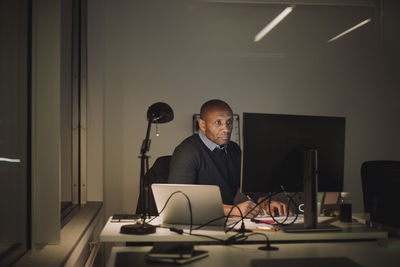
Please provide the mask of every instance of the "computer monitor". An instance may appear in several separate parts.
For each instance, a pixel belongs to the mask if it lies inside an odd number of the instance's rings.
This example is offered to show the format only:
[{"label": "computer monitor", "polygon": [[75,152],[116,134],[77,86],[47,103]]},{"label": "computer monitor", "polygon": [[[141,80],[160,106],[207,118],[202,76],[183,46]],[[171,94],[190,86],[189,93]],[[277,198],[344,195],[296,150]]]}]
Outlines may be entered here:
[{"label": "computer monitor", "polygon": [[262,192],[282,192],[282,188],[287,192],[303,192],[303,169],[304,163],[303,152],[310,149],[317,150],[318,182],[318,192],[339,192],[343,190],[344,159],[345,131],[345,117],[337,117],[293,115],[273,114],[243,113],[243,152],[241,189],[243,193]]}]

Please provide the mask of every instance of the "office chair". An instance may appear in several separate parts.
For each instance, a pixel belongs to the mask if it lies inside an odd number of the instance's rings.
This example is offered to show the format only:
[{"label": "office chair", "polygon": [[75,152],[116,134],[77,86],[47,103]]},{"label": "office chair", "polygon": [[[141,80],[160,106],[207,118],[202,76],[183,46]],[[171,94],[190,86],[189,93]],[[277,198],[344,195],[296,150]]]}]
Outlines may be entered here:
[{"label": "office chair", "polygon": [[370,214],[372,221],[394,228],[400,229],[400,208],[399,204],[400,180],[400,161],[382,161],[368,161],[363,163],[361,169],[362,186],[364,202],[364,211]]},{"label": "office chair", "polygon": [[[168,183],[169,169],[170,161],[172,156],[168,155],[169,156],[162,156],[156,159],[153,165],[149,170],[143,177],[148,181],[150,186],[155,183]],[[150,187],[149,192],[150,197],[149,206],[149,215],[153,216],[157,216],[158,214],[157,208],[155,202],[153,194],[151,187]],[[143,205],[141,199],[141,194],[140,192],[137,205],[136,214],[141,214]]]}]

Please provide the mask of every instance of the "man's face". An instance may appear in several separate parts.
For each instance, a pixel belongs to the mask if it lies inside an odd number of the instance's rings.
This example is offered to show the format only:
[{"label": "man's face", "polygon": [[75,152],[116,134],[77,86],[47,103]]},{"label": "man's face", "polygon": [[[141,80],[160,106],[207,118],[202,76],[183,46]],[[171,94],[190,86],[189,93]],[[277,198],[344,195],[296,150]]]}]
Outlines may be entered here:
[{"label": "man's face", "polygon": [[231,111],[225,110],[220,110],[217,109],[208,111],[205,115],[203,119],[201,118],[198,120],[200,128],[207,138],[219,145],[224,145],[228,143],[230,139],[233,125],[233,115]]}]

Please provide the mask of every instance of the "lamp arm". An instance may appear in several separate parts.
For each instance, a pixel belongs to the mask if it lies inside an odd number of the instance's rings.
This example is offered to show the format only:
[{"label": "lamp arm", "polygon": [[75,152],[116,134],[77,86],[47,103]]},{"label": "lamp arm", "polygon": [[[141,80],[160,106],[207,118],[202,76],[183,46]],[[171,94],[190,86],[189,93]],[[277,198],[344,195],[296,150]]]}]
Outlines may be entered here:
[{"label": "lamp arm", "polygon": [[150,147],[150,137],[149,139],[152,120],[153,119],[152,117],[148,120],[148,124],[145,138],[143,141],[141,149],[141,155],[139,156],[141,160],[140,171],[140,190],[141,194],[142,212],[142,217],[143,223],[147,216],[149,216],[149,185],[147,180],[145,179],[145,175],[149,168],[148,161],[148,156],[145,154],[149,151]]},{"label": "lamp arm", "polygon": [[152,117],[149,121],[148,119],[148,124],[145,138],[142,143],[141,150],[141,156],[143,156],[149,151],[150,147],[150,141],[151,143],[149,136],[150,136],[150,132],[152,120]]}]

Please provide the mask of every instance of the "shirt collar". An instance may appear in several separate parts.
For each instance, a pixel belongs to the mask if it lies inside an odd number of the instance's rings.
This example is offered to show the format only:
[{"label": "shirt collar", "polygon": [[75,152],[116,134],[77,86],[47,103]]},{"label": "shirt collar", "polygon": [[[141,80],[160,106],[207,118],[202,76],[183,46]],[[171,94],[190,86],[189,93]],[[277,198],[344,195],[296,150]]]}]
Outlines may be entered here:
[{"label": "shirt collar", "polygon": [[[221,146],[218,145],[206,137],[204,133],[200,130],[199,130],[198,134],[203,143],[212,151],[214,151],[215,148],[221,149]],[[222,147],[225,151],[226,153],[226,147],[227,147],[226,145]]]}]

